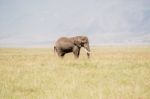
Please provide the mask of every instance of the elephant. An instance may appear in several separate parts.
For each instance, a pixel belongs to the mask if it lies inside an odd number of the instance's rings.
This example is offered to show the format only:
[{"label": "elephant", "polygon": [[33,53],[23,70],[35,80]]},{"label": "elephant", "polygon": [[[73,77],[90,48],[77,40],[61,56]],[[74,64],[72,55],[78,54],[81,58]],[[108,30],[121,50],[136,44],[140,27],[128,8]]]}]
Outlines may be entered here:
[{"label": "elephant", "polygon": [[90,52],[91,54],[90,50],[89,41],[87,36],[75,36],[73,37],[60,37],[55,43],[54,48],[54,52],[57,52],[58,56],[62,58],[64,57],[66,53],[74,52],[73,53],[75,58],[79,58],[80,52],[81,47],[83,47],[86,52],[88,58],[90,58]]}]

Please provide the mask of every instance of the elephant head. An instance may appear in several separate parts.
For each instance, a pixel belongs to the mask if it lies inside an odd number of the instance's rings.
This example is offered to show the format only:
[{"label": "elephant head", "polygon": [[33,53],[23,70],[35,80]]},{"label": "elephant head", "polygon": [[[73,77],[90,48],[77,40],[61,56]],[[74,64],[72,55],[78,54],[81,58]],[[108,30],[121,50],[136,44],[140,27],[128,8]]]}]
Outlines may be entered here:
[{"label": "elephant head", "polygon": [[87,54],[88,58],[90,57],[90,49],[88,37],[84,36],[77,36],[75,37],[74,38],[74,44],[80,48],[83,47]]}]

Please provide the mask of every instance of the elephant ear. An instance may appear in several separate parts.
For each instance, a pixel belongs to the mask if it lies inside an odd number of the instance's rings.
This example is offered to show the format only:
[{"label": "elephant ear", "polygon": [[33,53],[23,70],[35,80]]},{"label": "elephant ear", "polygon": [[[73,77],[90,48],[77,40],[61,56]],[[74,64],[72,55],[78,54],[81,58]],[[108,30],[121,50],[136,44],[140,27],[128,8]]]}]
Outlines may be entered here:
[{"label": "elephant ear", "polygon": [[75,37],[74,40],[74,44],[79,47],[81,47],[81,45],[82,41],[80,37]]}]

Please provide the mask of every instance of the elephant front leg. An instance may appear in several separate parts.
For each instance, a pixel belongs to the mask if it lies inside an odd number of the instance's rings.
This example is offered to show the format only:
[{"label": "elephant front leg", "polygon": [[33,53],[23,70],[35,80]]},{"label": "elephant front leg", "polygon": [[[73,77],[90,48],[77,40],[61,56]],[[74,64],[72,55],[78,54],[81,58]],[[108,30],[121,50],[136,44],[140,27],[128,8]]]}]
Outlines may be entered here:
[{"label": "elephant front leg", "polygon": [[79,58],[80,50],[81,49],[75,46],[73,49],[73,53],[75,58]]},{"label": "elephant front leg", "polygon": [[90,53],[87,53],[88,58],[90,58]]}]

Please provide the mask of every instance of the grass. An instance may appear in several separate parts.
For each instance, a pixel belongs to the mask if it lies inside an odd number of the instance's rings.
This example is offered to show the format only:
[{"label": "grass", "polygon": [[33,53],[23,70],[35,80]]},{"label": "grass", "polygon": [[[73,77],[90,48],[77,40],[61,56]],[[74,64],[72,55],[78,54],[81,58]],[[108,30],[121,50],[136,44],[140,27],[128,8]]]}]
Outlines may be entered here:
[{"label": "grass", "polygon": [[81,57],[78,59],[74,59],[73,55],[71,54],[66,55],[64,59],[60,59],[54,54],[53,49],[47,48],[23,49],[1,48],[0,51],[0,99],[150,99],[150,47],[96,47],[92,48],[92,54],[90,59],[87,59],[85,52],[81,51]]}]

